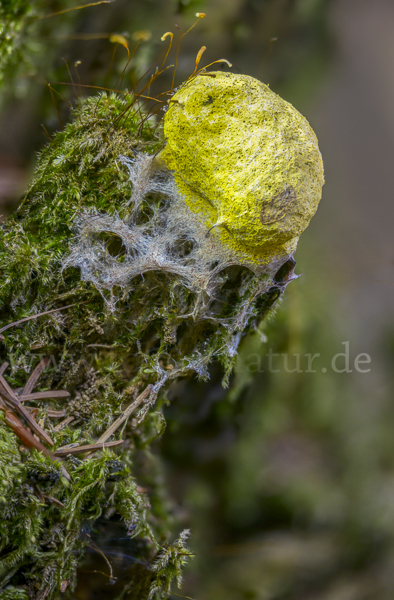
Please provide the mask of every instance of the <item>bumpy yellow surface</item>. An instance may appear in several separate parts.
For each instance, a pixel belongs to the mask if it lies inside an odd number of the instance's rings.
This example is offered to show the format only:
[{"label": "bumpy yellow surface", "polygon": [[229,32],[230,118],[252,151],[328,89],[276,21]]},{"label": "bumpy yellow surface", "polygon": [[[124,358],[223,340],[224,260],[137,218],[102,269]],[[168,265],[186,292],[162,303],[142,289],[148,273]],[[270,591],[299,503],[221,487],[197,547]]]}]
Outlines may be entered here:
[{"label": "bumpy yellow surface", "polygon": [[173,97],[165,117],[164,132],[168,142],[160,157],[173,173],[177,187],[191,209],[231,248],[254,262],[267,262],[294,249],[299,235],[305,229],[316,210],[324,181],[322,161],[315,134],[306,119],[291,105],[275,94],[265,85],[249,76],[218,72],[199,76],[184,85]]}]

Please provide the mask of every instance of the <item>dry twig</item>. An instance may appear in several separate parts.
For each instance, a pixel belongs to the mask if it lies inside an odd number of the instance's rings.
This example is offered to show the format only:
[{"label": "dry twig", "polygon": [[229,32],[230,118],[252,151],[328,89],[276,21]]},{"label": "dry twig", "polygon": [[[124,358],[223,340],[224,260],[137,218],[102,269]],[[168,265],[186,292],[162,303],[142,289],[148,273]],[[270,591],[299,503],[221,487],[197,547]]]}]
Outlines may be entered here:
[{"label": "dry twig", "polygon": [[67,447],[60,448],[53,453],[57,457],[65,457],[70,454],[74,456],[88,452],[92,453],[102,449],[107,448],[114,447],[122,444],[125,440],[118,440],[110,442],[104,443],[95,442],[97,443],[82,446],[72,447]]}]

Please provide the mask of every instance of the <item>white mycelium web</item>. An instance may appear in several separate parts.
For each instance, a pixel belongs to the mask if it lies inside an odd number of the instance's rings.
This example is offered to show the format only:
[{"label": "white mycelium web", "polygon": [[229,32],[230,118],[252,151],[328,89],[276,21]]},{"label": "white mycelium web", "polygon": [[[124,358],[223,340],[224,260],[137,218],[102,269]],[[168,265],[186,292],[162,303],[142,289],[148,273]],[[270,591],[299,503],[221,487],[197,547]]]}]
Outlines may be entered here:
[{"label": "white mycelium web", "polygon": [[[72,266],[80,268],[83,280],[92,282],[97,289],[112,291],[117,288],[127,293],[135,285],[134,278],[149,271],[159,271],[177,276],[179,283],[195,294],[196,302],[193,311],[194,318],[214,318],[209,306],[215,301],[226,278],[222,271],[233,265],[248,267],[251,277],[257,276],[260,282],[259,293],[263,293],[269,286],[273,276],[288,257],[281,258],[262,268],[237,255],[220,241],[213,230],[209,230],[188,207],[177,191],[171,173],[160,169],[156,166],[154,157],[140,153],[133,160],[122,156],[119,160],[127,167],[132,188],[131,196],[125,214],[82,213],[76,221],[76,240],[63,264],[63,269]],[[117,236],[122,254],[115,256],[108,251],[108,236]],[[114,310],[116,301],[114,293],[104,296],[110,310]],[[108,234],[105,239],[101,234]]]},{"label": "white mycelium web", "polygon": [[[176,189],[171,173],[158,168],[153,157],[141,153],[132,158],[121,157],[120,162],[127,167],[132,188],[130,199],[114,214],[86,212],[80,215],[76,222],[76,236],[70,252],[63,263],[63,270],[71,266],[79,268],[82,280],[90,282],[100,291],[111,313],[116,314],[118,301],[134,302],[143,298],[143,307],[136,310],[134,325],[141,318],[147,323],[159,318],[164,319],[164,341],[170,345],[179,343],[178,329],[182,323],[188,325],[181,335],[188,340],[186,353],[179,349],[175,356],[171,353],[174,369],[170,372],[161,367],[162,350],[145,358],[158,376],[150,396],[152,403],[165,381],[192,371],[205,378],[208,374],[206,367],[213,358],[222,356],[228,374],[241,337],[247,327],[257,323],[261,316],[256,301],[267,291],[282,290],[290,279],[281,284],[275,283],[275,275],[288,258],[283,256],[262,267],[252,263],[223,244],[213,229],[209,230],[189,208]],[[109,252],[109,240],[117,240],[116,251]],[[163,276],[153,283],[149,273]],[[200,322],[205,322],[210,329],[197,329]],[[147,313],[141,317],[141,310]],[[148,310],[153,304],[154,310]]]}]

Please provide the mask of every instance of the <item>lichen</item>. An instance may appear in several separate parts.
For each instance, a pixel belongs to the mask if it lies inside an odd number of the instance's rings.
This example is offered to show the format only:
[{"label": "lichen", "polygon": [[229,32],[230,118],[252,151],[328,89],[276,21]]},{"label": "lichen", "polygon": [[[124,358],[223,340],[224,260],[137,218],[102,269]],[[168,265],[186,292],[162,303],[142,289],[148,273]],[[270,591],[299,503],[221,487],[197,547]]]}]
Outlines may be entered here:
[{"label": "lichen", "polygon": [[294,251],[299,234],[305,229],[317,208],[324,180],[322,161],[315,134],[305,118],[292,106],[274,93],[265,85],[251,77],[229,73],[214,72],[200,75],[185,83],[173,97],[166,115],[164,131],[168,143],[161,155],[162,160],[173,172],[177,187],[189,206],[207,226],[217,229],[221,241],[240,256],[258,264],[267,264],[279,256],[289,255]]}]

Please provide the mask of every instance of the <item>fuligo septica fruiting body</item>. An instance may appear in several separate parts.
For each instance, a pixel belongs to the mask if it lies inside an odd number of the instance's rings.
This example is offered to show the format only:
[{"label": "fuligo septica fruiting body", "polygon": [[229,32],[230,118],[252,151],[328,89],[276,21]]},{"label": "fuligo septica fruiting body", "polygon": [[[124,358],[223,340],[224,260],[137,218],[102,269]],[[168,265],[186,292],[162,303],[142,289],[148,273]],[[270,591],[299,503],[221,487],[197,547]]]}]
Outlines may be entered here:
[{"label": "fuligo septica fruiting body", "polygon": [[160,157],[173,174],[177,188],[189,207],[223,243],[244,261],[263,266],[293,253],[299,236],[309,223],[317,208],[324,180],[322,159],[315,134],[308,122],[293,106],[271,91],[268,86],[249,76],[218,72],[199,75],[186,82],[173,96],[164,120],[164,133],[167,143]]}]

